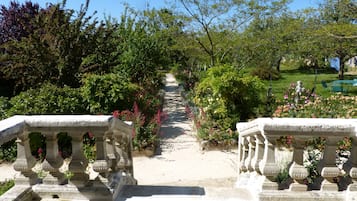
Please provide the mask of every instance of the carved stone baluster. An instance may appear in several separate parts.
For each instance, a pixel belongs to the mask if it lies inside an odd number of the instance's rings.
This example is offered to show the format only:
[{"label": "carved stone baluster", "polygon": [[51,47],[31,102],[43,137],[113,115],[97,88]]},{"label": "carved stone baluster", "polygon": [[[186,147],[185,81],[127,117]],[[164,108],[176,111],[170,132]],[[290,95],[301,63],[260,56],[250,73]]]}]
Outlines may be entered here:
[{"label": "carved stone baluster", "polygon": [[110,133],[107,133],[103,135],[103,133],[97,132],[93,132],[96,139],[96,159],[93,165],[93,170],[97,172],[98,172],[101,177],[102,182],[106,183],[107,185],[108,181],[108,172],[110,171],[110,167],[111,165],[107,159],[107,151],[108,147],[109,149],[113,147],[111,145],[109,148],[107,144],[110,143],[110,139],[109,139]]},{"label": "carved stone baluster", "polygon": [[349,159],[348,163],[350,163],[351,167],[349,174],[352,179],[352,183],[348,186],[348,190],[350,191],[357,192],[357,139],[355,136],[352,140],[352,144],[351,155]]},{"label": "carved stone baluster", "polygon": [[299,138],[298,138],[296,134],[295,137],[293,141],[293,148],[294,146],[293,155],[293,161],[290,167],[289,172],[290,177],[292,178],[294,182],[290,184],[290,188],[288,188],[292,191],[305,191],[307,190],[307,186],[304,181],[307,177],[309,175],[308,170],[304,167],[303,163],[304,157],[304,151],[305,139]]},{"label": "carved stone baluster", "polygon": [[120,170],[121,170],[132,176],[133,176],[132,158],[131,155],[131,144],[129,138],[131,136],[128,136],[124,133],[119,131],[115,131],[114,133],[115,151],[119,160],[116,167]]},{"label": "carved stone baluster", "polygon": [[43,183],[52,185],[57,184],[64,184],[66,180],[64,174],[59,171],[59,169],[63,164],[63,160],[61,156],[59,155],[58,144],[57,133],[51,132],[44,132],[41,134],[45,135],[46,139],[46,157],[42,164],[42,169],[49,172],[49,174],[47,174],[43,180]]},{"label": "carved stone baluster", "polygon": [[89,179],[89,175],[85,173],[86,169],[87,169],[88,161],[85,156],[83,152],[83,133],[79,132],[72,132],[74,133],[69,133],[69,135],[72,139],[72,158],[70,163],[69,164],[69,171],[74,174],[73,175],[70,179],[70,183],[71,183],[77,186],[83,186],[87,183]]},{"label": "carved stone baluster", "polygon": [[249,136],[248,138],[247,136],[248,145],[249,149],[248,147],[248,156],[245,162],[245,166],[246,166],[249,172],[253,172],[254,170],[252,165],[252,161],[255,155],[255,140],[253,136]]},{"label": "carved stone baluster", "polygon": [[16,160],[14,164],[14,168],[15,170],[20,172],[21,173],[15,180],[15,184],[18,185],[32,185],[36,183],[37,181],[37,177],[36,173],[32,171],[32,169],[35,165],[36,161],[34,157],[32,156],[29,143],[28,133],[26,131],[20,135],[17,139],[16,141],[17,145],[17,156]]},{"label": "carved stone baluster", "polygon": [[265,177],[264,184],[263,182],[262,190],[278,190],[278,184],[275,180],[276,176],[280,173],[280,169],[277,163],[276,165],[275,157],[275,153],[276,137],[275,137],[270,136],[265,138],[264,143],[264,156],[259,165],[259,169],[261,172]]},{"label": "carved stone baluster", "polygon": [[255,135],[255,141],[256,139],[255,146],[255,154],[253,164],[254,169],[257,173],[262,174],[262,172],[259,168],[259,165],[262,160],[264,156],[264,137],[260,135]]},{"label": "carved stone baluster", "polygon": [[339,176],[340,172],[339,168],[336,165],[336,150],[338,141],[342,139],[341,138],[335,137],[327,137],[324,151],[323,158],[321,162],[322,167],[321,175],[324,179],[322,182],[321,187],[321,191],[338,191],[338,186],[335,180],[336,177]]},{"label": "carved stone baluster", "polygon": [[247,165],[246,167],[245,162],[248,156],[248,152],[249,148],[247,139],[243,136],[244,137],[240,136],[238,144],[239,147],[238,148],[239,153],[238,154],[239,158],[238,169],[238,175],[236,185],[237,187],[242,186],[246,186],[250,176],[248,172],[247,172],[248,170]]},{"label": "carved stone baluster", "polygon": [[241,158],[240,156],[240,171],[245,172],[248,170],[247,166],[245,164],[245,160],[246,160],[248,156],[248,152],[249,148],[247,139],[245,138],[247,137],[243,137],[239,139],[243,142],[239,142],[240,150],[241,153],[240,154]]}]

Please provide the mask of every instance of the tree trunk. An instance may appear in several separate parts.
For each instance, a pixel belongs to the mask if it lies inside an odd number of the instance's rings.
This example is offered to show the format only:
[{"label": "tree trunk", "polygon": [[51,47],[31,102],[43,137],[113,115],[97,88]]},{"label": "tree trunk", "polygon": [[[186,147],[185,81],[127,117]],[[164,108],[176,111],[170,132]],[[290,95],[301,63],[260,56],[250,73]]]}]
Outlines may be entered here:
[{"label": "tree trunk", "polygon": [[339,80],[343,80],[344,78],[344,63],[345,63],[343,58],[345,57],[339,57],[339,62],[340,60],[339,65]]}]

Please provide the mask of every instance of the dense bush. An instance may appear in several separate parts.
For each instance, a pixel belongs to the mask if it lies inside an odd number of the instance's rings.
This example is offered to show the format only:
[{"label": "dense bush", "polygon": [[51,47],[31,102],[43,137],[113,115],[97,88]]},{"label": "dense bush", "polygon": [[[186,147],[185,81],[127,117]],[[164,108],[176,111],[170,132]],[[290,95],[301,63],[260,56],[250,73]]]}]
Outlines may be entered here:
[{"label": "dense bush", "polygon": [[96,114],[100,113],[103,114],[107,114],[111,113],[115,110],[124,110],[132,107],[136,97],[135,96],[140,88],[136,85],[131,83],[129,79],[119,74],[107,74],[103,75],[87,75],[83,80],[83,85],[81,89],[82,95],[90,113]]},{"label": "dense bush", "polygon": [[57,87],[51,84],[46,84],[41,87],[36,89],[32,89],[22,92],[18,95],[10,99],[10,103],[11,107],[7,113],[11,116],[17,114],[77,114],[86,113],[85,106],[82,99],[82,96],[79,89],[74,89],[66,86],[62,88]]},{"label": "dense bush", "polygon": [[238,121],[244,121],[255,115],[255,111],[261,102],[261,96],[264,85],[259,78],[240,74],[237,70],[230,66],[217,66],[211,68],[207,71],[207,75],[203,78],[195,89],[195,93],[194,101],[197,106],[203,108],[204,111],[209,119],[217,122],[217,126],[222,129],[225,130],[229,128],[234,129],[235,125]]}]

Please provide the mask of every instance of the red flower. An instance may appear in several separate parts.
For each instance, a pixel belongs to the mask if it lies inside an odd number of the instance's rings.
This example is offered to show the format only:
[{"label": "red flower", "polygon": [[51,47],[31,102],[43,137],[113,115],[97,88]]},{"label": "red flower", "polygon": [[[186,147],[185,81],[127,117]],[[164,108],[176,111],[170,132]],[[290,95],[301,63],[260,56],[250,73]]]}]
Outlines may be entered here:
[{"label": "red flower", "polygon": [[37,151],[38,154],[41,155],[42,155],[43,151],[42,147],[41,149],[40,147]]},{"label": "red flower", "polygon": [[116,109],[113,113],[113,117],[118,118],[119,118],[119,111],[117,110]]}]

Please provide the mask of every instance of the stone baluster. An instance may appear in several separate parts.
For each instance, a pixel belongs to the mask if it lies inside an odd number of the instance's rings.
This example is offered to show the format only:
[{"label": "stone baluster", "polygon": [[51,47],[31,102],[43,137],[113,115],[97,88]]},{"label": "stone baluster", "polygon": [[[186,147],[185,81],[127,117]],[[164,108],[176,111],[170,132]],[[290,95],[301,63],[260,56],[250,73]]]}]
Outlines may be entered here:
[{"label": "stone baluster", "polygon": [[240,152],[239,154],[240,158],[239,163],[240,161],[240,167],[237,168],[239,168],[241,172],[246,172],[248,170],[246,165],[245,164],[245,160],[246,160],[248,156],[248,152],[249,148],[247,139],[245,138],[247,137],[242,137],[240,138],[239,147],[239,152]]},{"label": "stone baluster", "polygon": [[289,174],[292,179],[293,179],[293,183],[290,184],[289,190],[294,191],[305,191],[307,190],[307,186],[304,181],[307,177],[309,175],[308,171],[304,166],[303,164],[304,160],[304,152],[305,140],[304,138],[300,138],[296,135],[295,134],[293,141],[293,145],[294,149],[293,152],[293,160],[291,165],[289,169]]},{"label": "stone baluster", "polygon": [[37,183],[37,177],[36,173],[31,170],[35,166],[36,162],[35,158],[31,155],[31,151],[30,149],[28,132],[24,131],[17,139],[16,141],[17,145],[17,156],[16,160],[14,164],[14,168],[15,170],[20,172],[21,173],[15,180],[15,184],[18,185],[32,185]]},{"label": "stone baluster", "polygon": [[42,183],[51,185],[60,184],[64,184],[66,180],[64,174],[59,171],[59,169],[63,164],[63,160],[62,158],[59,154],[58,145],[57,133],[53,132],[45,132],[41,133],[46,137],[46,157],[42,164],[42,169],[45,171],[49,172],[45,177]]},{"label": "stone baluster", "polygon": [[348,186],[348,191],[355,192],[357,192],[357,138],[355,137],[353,137],[352,142],[351,156],[350,157],[348,162],[349,162],[352,168],[350,169],[349,174],[352,179],[352,183]]},{"label": "stone baluster", "polygon": [[254,171],[252,166],[251,165],[252,158],[254,157],[254,152],[255,148],[253,144],[254,142],[255,144],[255,140],[251,139],[254,137],[251,136],[249,136],[245,139],[247,139],[248,145],[248,154],[246,160],[244,162],[245,167],[247,167],[247,170],[251,172]]},{"label": "stone baluster", "polygon": [[321,166],[322,168],[321,175],[324,179],[322,182],[321,187],[321,191],[338,191],[338,186],[335,180],[337,176],[339,176],[340,172],[339,168],[336,165],[336,150],[338,141],[341,140],[341,137],[337,137],[329,136],[326,140],[325,147],[323,155],[323,159],[321,161]]},{"label": "stone baluster", "polygon": [[259,165],[262,160],[264,156],[264,137],[260,135],[255,135],[255,155],[252,162],[253,163],[253,167],[256,172],[260,174],[262,174],[262,172],[259,168]]},{"label": "stone baluster", "polygon": [[97,172],[98,172],[101,177],[102,182],[106,183],[107,185],[108,181],[107,179],[108,177],[108,173],[110,170],[111,164],[108,160],[107,153],[107,149],[111,149],[112,147],[110,143],[111,143],[110,136],[112,135],[108,132],[106,132],[103,136],[103,132],[95,132],[93,133],[96,139],[96,159],[93,165],[93,170]]},{"label": "stone baluster", "polygon": [[119,159],[117,162],[116,168],[123,171],[132,176],[133,176],[133,166],[131,152],[131,145],[130,136],[122,132],[118,131],[114,131],[114,136],[113,134],[115,145],[115,152],[116,154]]},{"label": "stone baluster", "polygon": [[68,169],[73,175],[70,179],[70,183],[71,183],[77,186],[83,186],[87,183],[89,179],[89,175],[85,172],[87,168],[88,162],[83,152],[83,133],[79,132],[70,132],[69,135],[72,139],[72,158],[70,163]]},{"label": "stone baluster", "polygon": [[261,172],[265,177],[265,179],[262,186],[262,190],[278,190],[278,184],[275,180],[276,176],[279,174],[280,170],[279,166],[280,165],[276,164],[275,157],[275,149],[277,137],[269,136],[265,138],[264,143],[264,156],[259,165],[259,169]]}]

